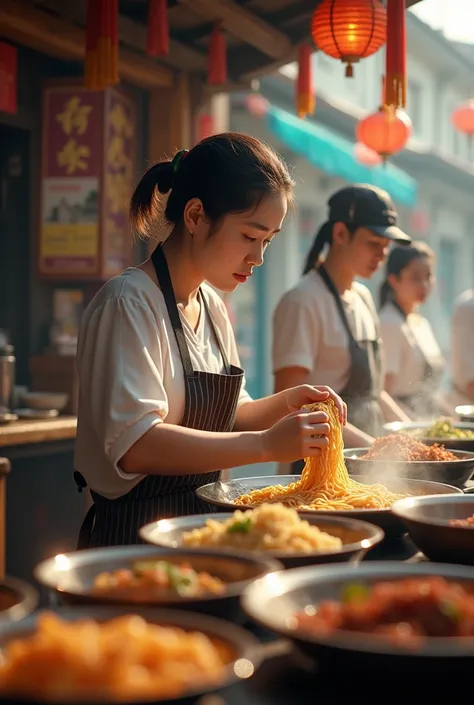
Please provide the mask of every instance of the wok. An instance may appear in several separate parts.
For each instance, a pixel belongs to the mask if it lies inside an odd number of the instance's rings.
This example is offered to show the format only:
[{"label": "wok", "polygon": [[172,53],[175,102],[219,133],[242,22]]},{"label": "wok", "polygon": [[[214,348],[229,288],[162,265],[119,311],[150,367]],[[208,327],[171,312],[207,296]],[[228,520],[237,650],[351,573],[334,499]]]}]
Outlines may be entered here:
[{"label": "wok", "polygon": [[465,519],[470,516],[474,515],[474,496],[442,496],[416,497],[399,500],[392,505],[392,511],[405,525],[413,541],[426,557],[433,561],[453,563],[468,565],[474,565],[474,528],[451,527],[448,522],[453,519]]},{"label": "wok", "polygon": [[[421,432],[426,429],[430,429],[433,425],[433,421],[421,422],[423,421],[413,422],[397,422],[386,423],[383,427],[386,434],[400,433],[428,445],[439,444],[450,450],[467,451],[474,451],[474,437],[468,438],[464,438],[424,437]],[[467,431],[474,431],[474,422],[450,421],[451,425],[456,429]],[[418,432],[420,430],[420,435],[413,436],[411,432]]]},{"label": "wok", "polygon": [[449,451],[458,456],[458,461],[408,461],[366,460],[361,458],[370,448],[344,449],[344,455],[346,466],[350,475],[370,475],[372,482],[381,482],[385,485],[385,480],[392,476],[396,478],[405,478],[430,481],[447,484],[462,488],[474,473],[474,453],[453,450]]},{"label": "wok", "polygon": [[234,551],[219,551],[160,548],[150,546],[137,545],[116,547],[91,549],[59,555],[41,562],[35,569],[34,574],[37,581],[48,589],[54,591],[64,604],[83,604],[120,605],[135,609],[137,601],[127,597],[101,594],[95,595],[91,594],[94,580],[100,573],[129,568],[137,561],[162,560],[177,564],[188,563],[194,570],[207,572],[227,583],[226,590],[222,595],[208,595],[197,597],[184,597],[177,594],[164,593],[161,599],[148,603],[148,606],[185,609],[217,616],[224,616],[236,619],[241,617],[239,603],[240,594],[249,582],[266,573],[282,568],[282,564],[269,556],[251,554]]},{"label": "wok", "polygon": [[[174,627],[188,631],[199,631],[223,644],[230,656],[229,662],[218,682],[206,685],[190,686],[189,690],[179,696],[160,699],[146,700],[146,705],[188,705],[203,702],[202,696],[222,690],[226,690],[231,686],[240,682],[254,672],[261,663],[261,650],[255,637],[246,630],[226,621],[199,614],[170,610],[139,607],[135,606],[132,613],[145,619],[148,623]],[[68,622],[80,619],[93,620],[100,623],[122,616],[127,612],[121,607],[85,607],[63,608],[54,611],[58,617]],[[38,612],[21,621],[0,627],[0,650],[13,640],[27,638],[35,632]],[[70,705],[80,705],[74,699],[56,698],[56,700],[47,701],[34,698],[16,698],[0,693],[0,703],[7,705],[45,705],[45,702],[66,703]],[[111,705],[110,701],[105,701],[101,693],[96,701]],[[144,700],[134,699],[133,705],[145,704]],[[124,643],[120,647],[126,653],[128,644]],[[127,705],[127,700],[120,700],[121,705]],[[61,668],[60,658],[57,667]]]},{"label": "wok", "polygon": [[341,593],[348,584],[355,583],[362,586],[369,586],[380,581],[395,581],[432,576],[442,576],[447,580],[461,583],[472,589],[474,585],[474,570],[465,566],[425,563],[413,564],[383,561],[376,563],[356,565],[344,564],[325,566],[313,566],[275,573],[257,580],[248,587],[242,597],[242,609],[258,624],[292,641],[311,658],[315,658],[322,672],[328,667],[339,676],[360,678],[368,677],[371,681],[387,671],[392,671],[398,679],[409,674],[418,680],[428,677],[430,684],[435,678],[446,684],[447,672],[462,674],[474,662],[474,639],[427,638],[422,645],[412,649],[407,649],[369,633],[361,634],[339,630],[331,634],[309,634],[297,628],[292,617],[309,606],[317,605],[324,600],[341,600]]},{"label": "wok", "polygon": [[[363,558],[367,551],[382,541],[384,534],[382,530],[372,524],[351,518],[331,516],[333,517],[307,516],[309,523],[328,533],[341,539],[343,543],[343,548],[336,550],[314,551],[310,553],[291,553],[283,551],[265,551],[265,554],[280,561],[287,568],[299,567],[305,565],[319,564],[336,562],[357,561]],[[140,537],[149,543],[170,548],[180,548],[190,552],[201,549],[183,545],[183,534],[194,529],[203,528],[210,515],[195,515],[162,520],[148,524],[140,530]],[[220,521],[225,521],[234,515],[230,513],[222,513],[216,518]],[[235,549],[215,547],[215,550],[225,550],[230,551]],[[204,550],[213,550],[212,546],[204,546]]]},{"label": "wok", "polygon": [[[247,505],[239,505],[235,503],[238,497],[255,489],[262,489],[271,485],[281,485],[286,486],[296,481],[299,477],[291,474],[282,476],[242,478],[225,482],[221,481],[205,485],[197,489],[196,493],[199,498],[216,507],[218,511],[233,511],[237,508],[249,509]],[[384,509],[322,510],[302,510],[298,513],[303,516],[340,516],[367,521],[378,526],[383,529],[387,537],[397,536],[405,533],[405,528],[400,519],[391,512],[389,508]],[[410,495],[445,495],[462,494],[462,490],[450,485],[428,481],[409,479],[397,480],[389,478],[385,484],[391,490],[398,493]],[[354,475],[353,479],[364,484],[374,484],[373,477]]]}]

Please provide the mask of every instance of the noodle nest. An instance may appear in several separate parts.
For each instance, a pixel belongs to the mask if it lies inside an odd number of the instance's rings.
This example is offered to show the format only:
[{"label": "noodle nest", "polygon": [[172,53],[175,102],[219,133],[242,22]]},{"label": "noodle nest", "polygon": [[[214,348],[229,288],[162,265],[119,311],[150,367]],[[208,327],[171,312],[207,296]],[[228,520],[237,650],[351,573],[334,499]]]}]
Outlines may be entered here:
[{"label": "noodle nest", "polygon": [[224,521],[208,519],[202,528],[197,528],[183,534],[183,545],[195,547],[223,547],[246,550],[294,553],[308,553],[339,550],[343,546],[341,539],[322,531],[317,527],[300,518],[296,510],[279,503],[264,504],[252,510],[234,512],[233,516]]},{"label": "noodle nest", "polygon": [[328,437],[329,445],[322,449],[319,457],[305,458],[305,465],[300,479],[286,486],[276,485],[252,491],[237,498],[236,505],[256,506],[266,503],[278,502],[295,509],[306,510],[326,510],[381,509],[389,508],[396,500],[406,496],[391,492],[382,484],[367,485],[356,482],[348,474],[343,455],[343,437],[337,409],[333,400],[322,401],[303,407],[309,411],[323,411],[329,416],[330,432]]}]

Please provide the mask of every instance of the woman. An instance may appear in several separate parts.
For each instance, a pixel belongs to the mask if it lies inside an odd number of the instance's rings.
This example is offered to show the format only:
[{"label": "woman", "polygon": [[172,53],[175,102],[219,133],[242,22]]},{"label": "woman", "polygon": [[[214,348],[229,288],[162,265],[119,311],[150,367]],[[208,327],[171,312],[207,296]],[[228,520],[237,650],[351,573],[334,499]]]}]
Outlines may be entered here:
[{"label": "woman", "polygon": [[430,247],[421,241],[408,246],[396,246],[390,252],[387,260],[385,278],[380,291],[380,320],[385,362],[385,390],[411,415],[417,418],[430,417],[440,411],[440,401],[435,398],[445,369],[445,362],[429,321],[419,313],[418,309],[427,299],[433,287],[435,277],[434,273],[435,257]]},{"label": "woman", "polygon": [[[274,319],[273,364],[276,392],[310,382],[320,376],[328,379],[347,404],[349,423],[345,430],[344,439],[347,446],[366,446],[379,434],[384,420],[407,420],[407,416],[383,390],[383,380],[378,319],[373,300],[367,288],[356,282],[356,277],[370,278],[384,261],[389,242],[393,240],[409,241],[408,236],[397,227],[395,206],[386,192],[371,186],[357,185],[341,189],[329,199],[329,218],[319,231],[307,259],[303,277],[295,287],[284,295],[277,307]],[[323,264],[319,259],[326,246],[329,250]]]},{"label": "woman", "polygon": [[75,464],[77,485],[90,487],[94,503],[81,529],[79,548],[137,543],[139,527],[158,518],[212,511],[212,507],[195,498],[196,487],[219,479],[221,469],[253,463],[317,455],[328,442],[328,416],[322,412],[300,413],[300,408],[307,403],[332,397],[338,406],[342,423],[346,422],[343,402],[328,388],[303,385],[255,402],[247,395],[232,330],[223,301],[205,281],[222,292],[231,292],[250,277],[254,268],[262,264],[265,249],[280,230],[293,195],[293,182],[286,168],[274,152],[256,139],[238,134],[222,134],[202,141],[189,152],[182,150],[172,160],[155,164],[145,174],[132,197],[131,217],[135,232],[162,236],[156,224],[161,207],[160,194],[169,194],[163,216],[170,234],[146,262],[107,282],[88,306],[82,320],[78,348],[80,393]]}]

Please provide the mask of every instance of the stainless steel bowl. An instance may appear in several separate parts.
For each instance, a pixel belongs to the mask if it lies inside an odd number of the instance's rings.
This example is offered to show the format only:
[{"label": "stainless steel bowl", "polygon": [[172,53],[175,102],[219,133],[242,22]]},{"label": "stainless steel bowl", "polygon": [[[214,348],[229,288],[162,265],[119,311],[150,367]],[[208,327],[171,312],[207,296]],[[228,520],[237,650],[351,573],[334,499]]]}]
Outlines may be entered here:
[{"label": "stainless steel bowl", "polygon": [[[220,481],[200,487],[196,492],[199,497],[212,505],[217,507],[219,511],[233,511],[237,508],[249,509],[248,506],[235,504],[238,497],[249,492],[254,489],[259,489],[278,484],[285,486],[296,481],[299,476],[291,475],[282,476],[243,478],[224,482]],[[385,509],[329,510],[325,511],[319,510],[312,511],[306,510],[299,511],[300,515],[306,518],[327,516],[332,517],[338,516],[367,521],[382,528],[388,537],[394,537],[405,533],[404,524],[387,508]],[[461,494],[461,489],[445,484],[421,480],[406,479],[398,480],[387,478],[386,486],[391,490],[398,493],[410,495]],[[372,476],[352,475],[353,479],[364,484],[372,484],[376,481]]]},{"label": "stainless steel bowl", "polygon": [[0,625],[20,620],[32,613],[36,608],[38,604],[38,594],[36,590],[27,583],[17,579],[8,577],[0,582]]},{"label": "stainless steel bowl", "polygon": [[[260,649],[257,640],[247,631],[229,622],[193,613],[151,608],[134,607],[132,613],[140,616],[150,623],[176,627],[189,631],[199,631],[223,644],[230,651],[230,659],[222,678],[218,683],[197,689],[192,688],[180,697],[169,699],[146,701],[147,705],[154,703],[161,705],[190,705],[199,701],[202,696],[212,693],[223,691],[255,672],[260,664]],[[62,620],[73,621],[80,619],[91,619],[101,623],[123,615],[128,612],[121,607],[92,607],[88,606],[54,610]],[[18,623],[7,625],[0,625],[0,650],[12,640],[26,638],[35,632],[38,613]],[[7,697],[0,692],[0,702],[10,705],[16,703],[24,705],[45,704],[45,700],[27,699],[18,699]],[[82,705],[78,702],[68,701],[68,705]],[[120,701],[120,705],[126,705],[126,701]],[[133,701],[133,705],[137,705],[140,701]],[[126,643],[122,646],[126,650]]]},{"label": "stainless steel bowl", "polygon": [[239,598],[240,594],[251,581],[269,572],[283,568],[279,562],[267,556],[249,554],[230,551],[192,551],[185,549],[160,548],[143,545],[93,549],[58,555],[39,564],[34,571],[35,578],[39,583],[55,592],[64,604],[77,604],[126,605],[130,607],[145,603],[112,596],[91,594],[94,581],[98,574],[123,568],[131,568],[136,561],[154,559],[165,560],[175,564],[186,562],[197,571],[206,571],[227,583],[227,589],[223,595],[211,595],[197,598],[168,594],[164,595],[162,600],[154,602],[149,606],[167,607],[193,610],[198,612],[238,619],[240,615]]},{"label": "stainless steel bowl", "polygon": [[456,665],[465,668],[474,662],[474,639],[459,640],[446,638],[430,638],[418,649],[405,649],[369,634],[357,634],[340,630],[330,635],[311,635],[294,627],[293,616],[310,605],[316,605],[325,600],[339,600],[344,586],[353,582],[368,586],[380,581],[395,581],[426,576],[442,576],[449,580],[459,581],[474,590],[474,570],[468,567],[428,563],[412,564],[389,562],[363,564],[356,566],[350,564],[301,568],[268,575],[250,585],[242,597],[242,607],[251,619],[273,632],[291,640],[323,667],[333,668],[340,674],[353,669],[358,673],[381,673],[383,669],[394,670],[400,677],[413,668],[416,678],[422,678],[427,673],[439,675],[436,669],[451,668],[456,660]]},{"label": "stainless steel bowl", "polygon": [[[433,425],[434,421],[420,422],[391,422],[384,425],[383,428],[386,434],[400,433],[428,445],[441,444],[447,449],[455,451],[474,451],[474,438],[445,438],[425,437],[421,434],[426,429],[430,429]],[[462,421],[451,421],[452,427],[466,431],[474,431],[474,423]],[[412,432],[420,432],[420,435],[413,436]]]},{"label": "stainless steel bowl", "polygon": [[474,423],[474,405],[460,405],[455,408],[455,413],[459,416],[461,421]]},{"label": "stainless steel bowl", "polygon": [[[279,551],[265,552],[265,554],[277,559],[287,568],[318,564],[361,560],[366,553],[383,539],[384,533],[379,527],[359,520],[337,517],[325,517],[305,516],[308,522],[333,536],[340,538],[343,543],[343,547],[335,551],[314,551],[310,553],[290,553],[286,551]],[[206,515],[197,515],[154,522],[143,527],[140,532],[141,538],[151,544],[161,546],[167,546],[173,548],[185,548],[189,551],[193,551],[194,547],[184,546],[183,541],[183,534],[194,529],[202,528],[210,517]],[[221,513],[216,516],[211,515],[214,520],[225,521],[234,515],[231,513]],[[206,550],[214,550],[206,546]]]},{"label": "stainless steel bowl", "polygon": [[450,520],[457,519],[464,519],[474,515],[474,497],[470,495],[445,497],[441,496],[416,497],[399,500],[392,507],[392,511],[405,525],[413,541],[426,557],[434,561],[470,565],[474,565],[474,526],[470,528],[454,527],[449,524]]},{"label": "stainless steel bowl", "polygon": [[369,448],[344,449],[344,456],[347,469],[351,475],[370,475],[372,482],[380,482],[384,484],[390,477],[445,483],[461,489],[474,473],[474,453],[463,451],[450,450],[458,459],[454,461],[393,461],[364,459],[360,457],[367,453]]}]

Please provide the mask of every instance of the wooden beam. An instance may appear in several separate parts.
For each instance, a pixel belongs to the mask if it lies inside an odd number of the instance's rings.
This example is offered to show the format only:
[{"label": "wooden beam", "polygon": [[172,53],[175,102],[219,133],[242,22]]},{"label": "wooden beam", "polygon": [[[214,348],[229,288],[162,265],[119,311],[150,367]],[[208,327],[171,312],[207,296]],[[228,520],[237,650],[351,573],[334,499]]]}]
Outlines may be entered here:
[{"label": "wooden beam", "polygon": [[[160,57],[159,61],[181,71],[206,71],[207,61],[205,54],[170,38],[170,50],[168,55]],[[124,44],[145,54],[146,50],[146,37],[147,31],[145,25],[120,14],[118,22],[118,29],[120,41]],[[41,5],[56,12],[66,19],[84,26],[86,21],[86,0],[41,0]]]},{"label": "wooden beam", "polygon": [[[13,40],[52,56],[68,60],[83,61],[85,56],[85,34],[83,30],[70,24],[62,19],[33,8],[26,3],[15,0],[0,0],[0,34]],[[121,77],[131,83],[149,89],[173,84],[174,74],[172,70],[147,57],[142,56],[130,50],[121,49],[119,59],[119,72]]]},{"label": "wooden beam", "polygon": [[291,43],[288,37],[280,30],[274,27],[256,15],[235,2],[235,0],[177,0],[180,4],[188,6],[195,13],[200,15],[210,21],[222,21],[223,26],[228,32],[242,41],[253,46],[268,56],[276,60],[286,56],[291,48]]}]

